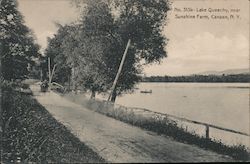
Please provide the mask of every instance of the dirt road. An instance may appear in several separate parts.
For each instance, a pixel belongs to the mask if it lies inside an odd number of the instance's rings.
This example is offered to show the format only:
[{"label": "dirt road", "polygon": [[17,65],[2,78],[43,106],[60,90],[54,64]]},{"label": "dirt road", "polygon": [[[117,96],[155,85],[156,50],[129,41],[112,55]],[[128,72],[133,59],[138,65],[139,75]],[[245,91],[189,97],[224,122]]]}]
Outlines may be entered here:
[{"label": "dirt road", "polygon": [[229,157],[220,155],[216,153],[199,148],[193,145],[184,144],[173,140],[164,136],[160,136],[155,133],[147,131],[141,129],[105,116],[87,109],[79,105],[69,101],[58,95],[53,92],[45,93],[39,93],[39,85],[32,85],[31,88],[36,99],[60,122],[66,126],[83,142],[95,151],[106,160],[109,162],[183,162],[217,162],[234,161]]}]

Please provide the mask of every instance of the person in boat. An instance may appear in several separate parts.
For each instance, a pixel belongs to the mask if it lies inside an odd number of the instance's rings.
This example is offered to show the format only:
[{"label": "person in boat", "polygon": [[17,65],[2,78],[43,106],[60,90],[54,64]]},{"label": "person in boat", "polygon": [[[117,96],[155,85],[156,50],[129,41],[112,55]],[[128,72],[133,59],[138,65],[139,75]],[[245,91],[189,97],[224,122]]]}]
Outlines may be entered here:
[{"label": "person in boat", "polygon": [[141,93],[152,93],[152,90],[147,91],[149,90],[147,90],[143,90],[145,91],[141,91]]}]

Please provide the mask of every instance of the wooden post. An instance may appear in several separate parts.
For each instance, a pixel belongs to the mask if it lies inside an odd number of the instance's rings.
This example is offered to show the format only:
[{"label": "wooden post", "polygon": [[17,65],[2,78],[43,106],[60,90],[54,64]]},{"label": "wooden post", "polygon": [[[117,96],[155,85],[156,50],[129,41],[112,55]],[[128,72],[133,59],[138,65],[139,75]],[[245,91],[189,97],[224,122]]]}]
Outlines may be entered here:
[{"label": "wooden post", "polygon": [[53,67],[50,79],[50,82],[49,83],[53,82],[52,81],[53,76],[55,71],[56,65],[56,63]]},{"label": "wooden post", "polygon": [[51,70],[51,64],[50,57],[48,57],[48,65],[49,79],[49,90],[51,85],[51,84],[54,73],[55,72],[56,64],[53,66],[52,73]]},{"label": "wooden post", "polygon": [[68,76],[68,90],[70,91],[71,80],[71,76],[69,74]]},{"label": "wooden post", "polygon": [[206,125],[206,139],[209,139],[209,127],[210,126]]},{"label": "wooden post", "polygon": [[40,78],[41,82],[43,79],[43,75],[42,68],[40,68]]},{"label": "wooden post", "polygon": [[48,57],[48,68],[49,78],[48,87],[48,91],[50,91],[51,83],[50,84],[51,78],[50,80],[51,76],[51,68],[50,64],[51,60],[50,62],[50,57]]},{"label": "wooden post", "polygon": [[71,67],[72,80],[71,78],[72,84],[72,92],[75,91],[75,73],[74,64],[72,68]]},{"label": "wooden post", "polygon": [[110,100],[113,94],[114,90],[116,87],[117,82],[119,77],[122,70],[123,65],[127,54],[128,49],[130,45],[131,40],[129,39],[125,50],[120,64],[118,71],[116,75],[115,79],[111,88],[111,92],[109,96],[107,101],[111,101]]},{"label": "wooden post", "polygon": [[50,57],[48,57],[48,66],[49,80],[49,86],[50,84],[51,79],[49,78],[51,78],[51,74],[50,61]]}]

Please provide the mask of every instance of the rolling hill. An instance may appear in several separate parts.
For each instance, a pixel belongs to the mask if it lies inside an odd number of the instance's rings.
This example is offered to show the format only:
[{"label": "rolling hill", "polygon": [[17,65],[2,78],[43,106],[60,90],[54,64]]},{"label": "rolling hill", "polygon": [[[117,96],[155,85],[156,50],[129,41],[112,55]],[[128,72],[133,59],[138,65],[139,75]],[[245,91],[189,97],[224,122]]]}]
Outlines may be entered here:
[{"label": "rolling hill", "polygon": [[226,74],[224,75],[235,74],[250,74],[250,70],[247,68],[243,69],[230,69],[222,71],[208,71],[199,73],[196,75],[221,75]]}]

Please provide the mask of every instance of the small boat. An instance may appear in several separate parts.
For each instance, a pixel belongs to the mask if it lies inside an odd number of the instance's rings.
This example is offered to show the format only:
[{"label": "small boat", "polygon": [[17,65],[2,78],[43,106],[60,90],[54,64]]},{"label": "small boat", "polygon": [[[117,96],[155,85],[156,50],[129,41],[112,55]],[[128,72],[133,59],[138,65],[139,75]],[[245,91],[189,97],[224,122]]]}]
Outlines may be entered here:
[{"label": "small boat", "polygon": [[152,93],[152,90],[142,90],[144,91],[140,91],[140,93]]}]

